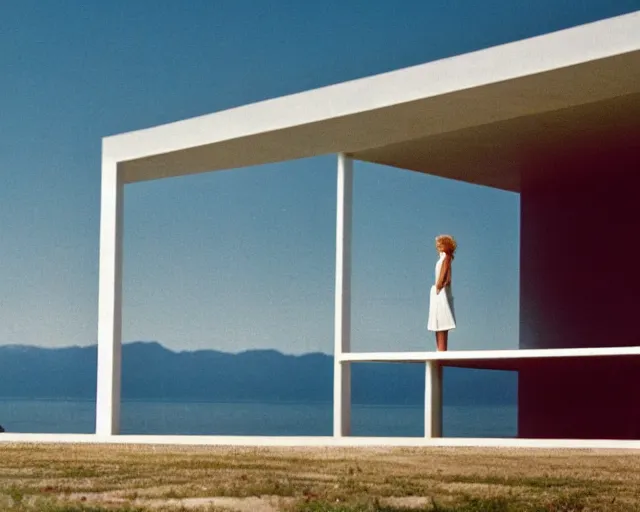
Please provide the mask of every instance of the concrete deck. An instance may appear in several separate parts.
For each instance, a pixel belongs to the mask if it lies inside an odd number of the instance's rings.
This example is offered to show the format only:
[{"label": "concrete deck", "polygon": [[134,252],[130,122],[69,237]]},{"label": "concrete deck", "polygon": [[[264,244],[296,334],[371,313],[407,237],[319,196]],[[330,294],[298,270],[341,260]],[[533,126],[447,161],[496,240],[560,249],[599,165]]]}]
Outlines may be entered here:
[{"label": "concrete deck", "polygon": [[383,437],[344,437],[340,438],[325,436],[192,436],[173,435],[169,436],[151,435],[134,435],[100,436],[92,434],[32,434],[2,433],[0,437],[0,443],[55,443],[76,444],[80,443],[99,444],[192,445],[247,446],[270,447],[442,447],[485,447],[508,448],[569,449],[629,449],[640,450],[640,440],[541,439],[501,438],[465,438]]},{"label": "concrete deck", "polygon": [[633,357],[640,357],[640,346],[634,347],[608,347],[586,348],[540,349],[488,350],[433,352],[354,352],[341,354],[338,359],[341,363],[368,362],[424,363],[430,361],[440,361],[443,366],[451,366],[484,369],[516,370],[523,364],[528,364],[535,360],[548,360],[572,358]]}]

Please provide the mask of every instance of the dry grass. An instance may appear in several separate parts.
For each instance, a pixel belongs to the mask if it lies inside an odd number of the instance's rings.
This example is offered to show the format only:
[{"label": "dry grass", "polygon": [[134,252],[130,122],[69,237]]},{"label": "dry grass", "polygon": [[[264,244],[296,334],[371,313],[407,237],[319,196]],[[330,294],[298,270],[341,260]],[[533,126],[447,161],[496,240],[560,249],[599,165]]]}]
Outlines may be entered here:
[{"label": "dry grass", "polygon": [[59,512],[178,510],[238,510],[250,512],[292,511],[307,512],[396,511],[400,510],[481,511],[640,511],[640,456],[625,452],[577,450],[555,451],[500,449],[427,448],[421,449],[264,448],[65,445],[34,445],[2,444],[0,448],[0,510],[10,512],[44,511]]}]

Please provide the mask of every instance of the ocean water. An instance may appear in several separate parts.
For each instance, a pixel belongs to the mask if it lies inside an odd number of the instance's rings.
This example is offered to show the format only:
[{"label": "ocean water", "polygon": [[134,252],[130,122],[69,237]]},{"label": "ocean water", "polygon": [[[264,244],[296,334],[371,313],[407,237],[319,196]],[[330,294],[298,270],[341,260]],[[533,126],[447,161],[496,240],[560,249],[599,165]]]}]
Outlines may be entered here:
[{"label": "ocean water", "polygon": [[[309,404],[281,403],[184,403],[123,401],[121,413],[121,433],[127,434],[238,435],[255,435],[284,436],[309,435],[326,436],[332,433],[332,407],[331,403]],[[95,424],[95,401],[29,400],[0,400],[0,423],[7,432],[36,433],[93,433]],[[517,428],[517,406],[445,406],[443,410],[443,435],[449,437],[515,437]],[[352,434],[359,436],[423,436],[423,407],[354,405],[352,407]]]}]

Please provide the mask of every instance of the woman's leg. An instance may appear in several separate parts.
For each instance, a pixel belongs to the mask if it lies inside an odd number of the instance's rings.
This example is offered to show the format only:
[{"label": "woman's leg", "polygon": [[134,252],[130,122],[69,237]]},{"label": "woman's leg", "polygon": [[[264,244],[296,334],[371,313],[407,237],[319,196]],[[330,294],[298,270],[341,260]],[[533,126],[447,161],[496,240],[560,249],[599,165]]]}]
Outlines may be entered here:
[{"label": "woman's leg", "polygon": [[448,331],[437,331],[436,334],[436,339],[437,351],[447,351],[448,337]]}]

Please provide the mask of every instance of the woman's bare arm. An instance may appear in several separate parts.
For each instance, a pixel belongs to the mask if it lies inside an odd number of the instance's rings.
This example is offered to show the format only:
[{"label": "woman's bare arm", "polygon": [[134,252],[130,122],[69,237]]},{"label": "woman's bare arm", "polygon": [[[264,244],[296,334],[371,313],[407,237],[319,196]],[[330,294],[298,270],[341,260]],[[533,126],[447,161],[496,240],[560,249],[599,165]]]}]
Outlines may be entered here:
[{"label": "woman's bare arm", "polygon": [[446,285],[450,283],[451,256],[447,254],[444,259],[436,285],[437,292],[439,293]]}]

